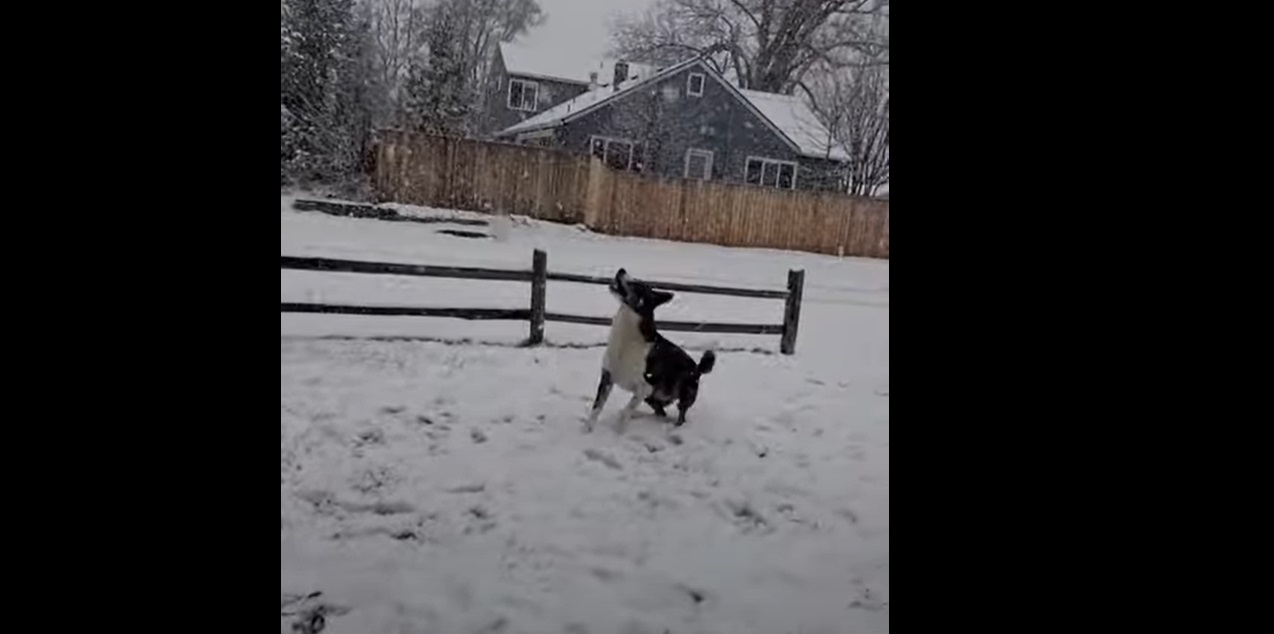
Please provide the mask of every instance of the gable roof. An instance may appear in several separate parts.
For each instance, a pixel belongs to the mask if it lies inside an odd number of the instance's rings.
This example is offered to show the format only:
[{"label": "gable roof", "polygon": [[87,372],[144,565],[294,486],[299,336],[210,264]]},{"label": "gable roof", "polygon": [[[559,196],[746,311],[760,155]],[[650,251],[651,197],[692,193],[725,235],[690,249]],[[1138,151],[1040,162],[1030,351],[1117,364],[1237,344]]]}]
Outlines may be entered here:
[{"label": "gable roof", "polygon": [[570,119],[574,119],[594,109],[619,97],[630,93],[636,88],[659,80],[697,63],[698,59],[691,59],[669,67],[644,79],[630,82],[623,85],[618,89],[604,88],[588,91],[574,98],[553,107],[497,133],[498,136],[559,125]]},{"label": "gable roof", "polygon": [[[586,85],[590,82],[590,72],[596,72],[599,85],[608,85],[612,82],[616,60],[589,61],[573,54],[569,48],[554,52],[546,48],[532,48],[513,43],[499,43],[499,49],[508,74]],[[640,80],[656,73],[656,68],[646,64],[628,62],[628,74],[630,80]]]},{"label": "gable roof", "polygon": [[832,144],[827,130],[804,100],[797,96],[776,94],[743,89],[738,89],[740,93],[758,110],[800,148],[800,152],[806,156],[839,160],[848,160],[848,155],[838,145]]},{"label": "gable roof", "polygon": [[692,58],[664,69],[642,79],[623,85],[619,90],[601,89],[589,91],[498,132],[495,136],[505,136],[564,124],[632,92],[638,87],[656,82],[695,65],[722,84],[798,153],[809,157],[845,160],[849,157],[838,147],[832,146],[829,153],[828,134],[826,129],[817,119],[810,108],[798,97],[739,89],[727,81],[698,58]]}]

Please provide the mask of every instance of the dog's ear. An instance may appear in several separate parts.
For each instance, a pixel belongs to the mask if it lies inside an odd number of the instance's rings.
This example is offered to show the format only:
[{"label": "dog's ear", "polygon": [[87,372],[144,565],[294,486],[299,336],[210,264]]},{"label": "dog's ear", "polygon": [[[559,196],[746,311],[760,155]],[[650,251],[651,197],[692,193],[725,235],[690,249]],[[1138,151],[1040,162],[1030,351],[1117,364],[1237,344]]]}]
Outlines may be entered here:
[{"label": "dog's ear", "polygon": [[653,308],[664,304],[672,300],[675,294],[666,291],[652,290],[651,293],[651,307]]}]

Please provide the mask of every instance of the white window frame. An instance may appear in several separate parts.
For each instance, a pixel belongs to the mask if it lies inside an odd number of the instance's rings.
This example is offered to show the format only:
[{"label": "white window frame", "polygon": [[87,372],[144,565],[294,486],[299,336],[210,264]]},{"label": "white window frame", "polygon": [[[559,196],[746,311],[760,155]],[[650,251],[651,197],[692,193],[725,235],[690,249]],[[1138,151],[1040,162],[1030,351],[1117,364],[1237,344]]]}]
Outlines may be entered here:
[{"label": "white window frame", "polygon": [[[506,105],[509,109],[518,111],[535,112],[538,104],[539,88],[539,83],[532,80],[511,77],[506,90]],[[512,89],[516,83],[522,85],[521,94],[521,103],[516,107],[509,103],[511,97]],[[535,97],[531,101],[530,108],[526,108],[526,93],[527,87],[534,87]]]},{"label": "white window frame", "polygon": [[624,143],[629,145],[629,155],[627,164],[624,170],[631,171],[637,146],[636,142],[630,139],[615,137],[611,137],[600,135],[590,135],[588,143],[588,154],[591,158],[593,144],[595,140],[599,140],[603,141],[603,152],[602,163],[606,164],[605,156],[607,155],[608,148],[611,143]]},{"label": "white window frame", "polygon": [[[747,178],[748,166],[754,160],[762,163],[762,171],[761,182],[754,185],[762,187],[772,187],[776,189],[788,189],[795,190],[797,185],[797,180],[799,173],[799,164],[795,161],[776,159],[760,156],[750,155],[746,157],[743,173],[743,184],[749,184]],[[766,163],[778,165],[790,164],[793,168],[792,182],[790,188],[783,188],[778,182],[777,177],[775,185],[766,185],[764,181],[765,167]]]},{"label": "white window frame", "polygon": [[[689,148],[686,152],[684,162],[683,177],[687,179],[704,180],[711,180],[714,157],[714,151],[693,148]],[[706,157],[705,166],[705,174],[701,176],[692,176],[690,173],[691,157],[695,155]]]},{"label": "white window frame", "polygon": [[[686,91],[689,96],[700,97],[703,95],[703,91],[706,84],[706,76],[701,73],[689,73],[688,75]],[[694,92],[692,88],[693,80],[697,76],[700,80],[700,88],[698,92]]]}]

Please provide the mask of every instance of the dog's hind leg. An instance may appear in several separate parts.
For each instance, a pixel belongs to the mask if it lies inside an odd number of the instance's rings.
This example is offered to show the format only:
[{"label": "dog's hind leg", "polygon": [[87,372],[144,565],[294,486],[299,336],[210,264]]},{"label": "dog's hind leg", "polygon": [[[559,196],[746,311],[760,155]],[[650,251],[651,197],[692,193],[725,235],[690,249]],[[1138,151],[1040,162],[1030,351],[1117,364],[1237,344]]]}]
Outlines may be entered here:
[{"label": "dog's hind leg", "polygon": [[677,406],[678,410],[678,417],[675,426],[680,427],[686,423],[686,414],[697,399],[697,385],[688,383],[683,385],[679,395]]},{"label": "dog's hind leg", "polygon": [[608,370],[603,369],[600,378],[594,402],[585,424],[586,430],[591,432],[596,421],[609,396],[613,385],[611,375]]}]

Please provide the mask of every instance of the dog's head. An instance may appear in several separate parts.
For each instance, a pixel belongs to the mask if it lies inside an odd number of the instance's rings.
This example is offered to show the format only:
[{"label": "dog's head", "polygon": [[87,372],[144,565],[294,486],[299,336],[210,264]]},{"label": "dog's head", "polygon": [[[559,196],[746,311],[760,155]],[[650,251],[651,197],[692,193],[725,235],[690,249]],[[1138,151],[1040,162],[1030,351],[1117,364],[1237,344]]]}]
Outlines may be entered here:
[{"label": "dog's head", "polygon": [[639,314],[652,314],[655,308],[670,301],[673,297],[673,293],[653,289],[647,284],[629,276],[624,268],[620,268],[609,284],[609,289],[613,296],[621,303]]}]

